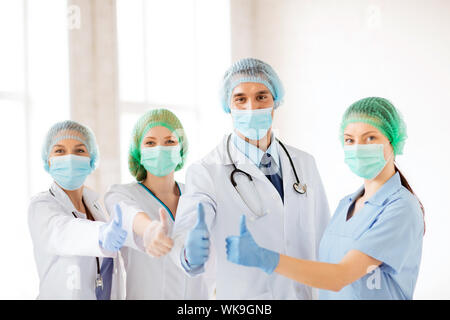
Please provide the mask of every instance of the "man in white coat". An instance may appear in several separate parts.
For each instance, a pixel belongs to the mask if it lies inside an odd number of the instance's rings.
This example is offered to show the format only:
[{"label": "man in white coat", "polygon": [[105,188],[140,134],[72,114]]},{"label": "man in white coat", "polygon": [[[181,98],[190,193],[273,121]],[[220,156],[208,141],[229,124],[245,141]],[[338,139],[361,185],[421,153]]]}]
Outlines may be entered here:
[{"label": "man in white coat", "polygon": [[290,146],[284,146],[275,136],[272,130],[274,111],[280,104],[284,94],[280,79],[269,65],[257,59],[248,58],[236,61],[224,75],[222,90],[222,105],[225,112],[230,113],[233,121],[234,132],[224,138],[215,149],[204,158],[190,166],[187,171],[185,192],[180,199],[173,235],[175,243],[171,256],[188,275],[195,276],[206,271],[216,273],[216,299],[315,299],[317,293],[314,289],[274,273],[268,274],[258,269],[239,266],[227,261],[225,237],[239,233],[239,221],[242,214],[247,216],[247,226],[257,243],[268,249],[301,259],[316,260],[320,241],[329,220],[329,208],[325,192],[313,157],[307,153]]}]

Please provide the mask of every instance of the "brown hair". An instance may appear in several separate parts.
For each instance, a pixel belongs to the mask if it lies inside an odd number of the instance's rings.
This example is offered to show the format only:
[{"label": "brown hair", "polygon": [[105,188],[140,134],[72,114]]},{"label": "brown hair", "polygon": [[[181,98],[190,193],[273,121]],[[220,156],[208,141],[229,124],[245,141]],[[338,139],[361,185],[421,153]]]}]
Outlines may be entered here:
[{"label": "brown hair", "polygon": [[425,219],[425,212],[424,207],[420,200],[414,192],[408,182],[404,176],[398,168],[396,164],[394,162],[394,167],[396,172],[398,172],[401,180],[401,184],[414,195],[419,203],[420,206],[422,211],[424,224],[424,235],[426,230]]}]

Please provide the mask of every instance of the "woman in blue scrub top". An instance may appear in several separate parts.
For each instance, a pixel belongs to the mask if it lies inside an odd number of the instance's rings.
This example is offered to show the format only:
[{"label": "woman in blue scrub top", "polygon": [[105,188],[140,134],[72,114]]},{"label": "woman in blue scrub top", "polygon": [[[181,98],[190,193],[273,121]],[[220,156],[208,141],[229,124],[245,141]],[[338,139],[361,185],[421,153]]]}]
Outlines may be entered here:
[{"label": "woman in blue scrub top", "polygon": [[364,179],[364,184],[354,193],[343,198],[340,202],[322,238],[319,251],[319,262],[304,260],[299,257],[290,257],[259,247],[254,241],[245,223],[246,218],[242,217],[240,235],[227,237],[227,253],[229,261],[246,266],[259,267],[269,274],[275,272],[310,286],[319,288],[319,299],[412,299],[418,275],[421,258],[423,237],[425,230],[423,206],[415,195],[408,183],[395,164],[395,155],[401,154],[406,138],[406,127],[396,108],[386,99],[375,97],[370,97],[358,101],[351,105],[344,114],[341,126],[341,140],[343,144],[346,163],[353,172]]}]

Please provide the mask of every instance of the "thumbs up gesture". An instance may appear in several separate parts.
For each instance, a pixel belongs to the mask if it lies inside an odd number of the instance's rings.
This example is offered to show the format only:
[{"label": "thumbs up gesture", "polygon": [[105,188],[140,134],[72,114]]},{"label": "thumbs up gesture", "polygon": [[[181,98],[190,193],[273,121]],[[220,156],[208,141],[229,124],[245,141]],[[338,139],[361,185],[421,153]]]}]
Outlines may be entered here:
[{"label": "thumbs up gesture", "polygon": [[270,250],[260,247],[254,240],[248,229],[247,230],[245,215],[242,215],[240,221],[240,232],[239,236],[230,236],[226,238],[226,244],[227,260],[236,264],[251,267],[258,267],[270,275],[275,269],[279,262],[279,254]]},{"label": "thumbs up gesture", "polygon": [[173,241],[168,235],[168,222],[166,213],[164,209],[160,207],[159,212],[160,217],[159,221],[155,219],[150,222],[145,231],[143,235],[143,240],[146,252],[153,257],[159,257],[169,253],[173,246]]},{"label": "thumbs up gesture", "polygon": [[209,258],[209,246],[210,248],[209,232],[205,220],[205,214],[203,204],[199,203],[197,207],[197,222],[193,229],[189,233],[186,239],[185,244],[185,257],[190,267],[194,268],[202,266]]},{"label": "thumbs up gesture", "polygon": [[101,247],[109,251],[114,252],[118,251],[122,247],[125,242],[127,234],[127,231],[122,228],[122,211],[120,206],[117,203],[111,220],[100,227],[99,238],[99,242]]}]

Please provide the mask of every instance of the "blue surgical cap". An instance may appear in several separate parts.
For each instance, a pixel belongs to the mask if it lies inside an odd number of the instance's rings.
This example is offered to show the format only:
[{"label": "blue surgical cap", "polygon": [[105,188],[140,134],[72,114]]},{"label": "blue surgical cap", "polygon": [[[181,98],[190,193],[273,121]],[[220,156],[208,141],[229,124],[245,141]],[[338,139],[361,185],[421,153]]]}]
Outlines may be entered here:
[{"label": "blue surgical cap", "polygon": [[223,109],[226,113],[230,113],[230,108],[231,94],[236,86],[243,82],[255,82],[263,84],[269,89],[272,94],[274,101],[274,108],[277,108],[282,102],[284,95],[284,89],[280,79],[271,66],[260,60],[252,58],[244,58],[234,63],[226,72],[223,79],[221,94],[221,101]]},{"label": "blue surgical cap", "polygon": [[48,173],[49,169],[48,162],[49,155],[54,145],[61,141],[61,140],[70,139],[78,140],[85,145],[90,156],[90,164],[92,169],[95,169],[97,164],[99,155],[98,148],[94,134],[89,128],[71,120],[68,120],[56,123],[51,127],[46,136],[42,149],[42,159],[44,163],[44,168]]}]

